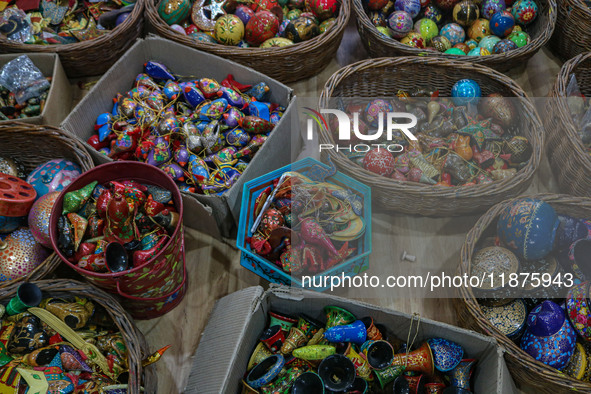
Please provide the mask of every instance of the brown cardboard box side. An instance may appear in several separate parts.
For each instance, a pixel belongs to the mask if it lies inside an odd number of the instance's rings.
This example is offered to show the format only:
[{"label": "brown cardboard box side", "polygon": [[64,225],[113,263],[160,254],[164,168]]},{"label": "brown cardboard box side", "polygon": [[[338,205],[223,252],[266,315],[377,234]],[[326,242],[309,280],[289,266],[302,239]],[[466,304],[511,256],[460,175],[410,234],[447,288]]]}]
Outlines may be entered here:
[{"label": "brown cardboard box side", "polygon": [[[327,305],[336,305],[345,308],[358,317],[371,316],[377,321],[385,325],[402,340],[406,340],[410,327],[411,319],[409,315],[356,301],[314,292],[297,290],[292,294],[288,288],[275,288],[263,293],[262,287],[252,287],[226,296],[217,302],[194,357],[194,362],[185,393],[238,393],[240,382],[251,354],[266,324],[269,308],[291,314],[305,313],[314,318],[325,320],[322,316],[322,308]],[[421,319],[415,344],[432,337],[441,337],[460,343],[465,351],[465,358],[470,357],[479,359],[475,375],[475,394],[509,394],[517,392],[506,365],[501,351],[494,339],[469,331],[428,319]],[[417,324],[415,319],[413,326],[412,337]]]}]

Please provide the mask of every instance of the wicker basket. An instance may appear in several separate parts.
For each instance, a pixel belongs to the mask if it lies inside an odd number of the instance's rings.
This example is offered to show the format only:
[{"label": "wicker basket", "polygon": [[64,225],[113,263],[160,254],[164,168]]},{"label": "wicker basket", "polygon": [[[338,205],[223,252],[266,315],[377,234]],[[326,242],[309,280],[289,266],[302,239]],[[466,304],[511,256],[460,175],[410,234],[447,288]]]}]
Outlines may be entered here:
[{"label": "wicker basket", "polygon": [[[104,307],[117,326],[122,336],[128,351],[129,375],[129,393],[140,393],[140,386],[144,387],[147,393],[155,393],[157,386],[157,376],[153,367],[149,367],[143,370],[142,360],[149,355],[149,347],[143,335],[137,327],[131,317],[112,296],[93,286],[72,280],[42,280],[32,282],[42,290],[44,297],[69,297],[76,296],[90,299]],[[0,302],[6,304],[15,295],[19,284],[13,284],[0,290]]]},{"label": "wicker basket", "polygon": [[552,89],[545,113],[544,126],[548,133],[546,149],[551,168],[559,184],[561,192],[580,196],[591,196],[591,155],[585,148],[570,113],[566,100],[566,92],[570,74],[575,73],[581,93],[588,97],[591,93],[591,53],[586,53],[573,58],[564,64]]},{"label": "wicker basket", "polygon": [[585,4],[584,0],[559,0],[557,6],[557,11],[556,27],[549,43],[552,50],[555,54],[564,60],[567,60],[585,52],[591,51],[591,8]]},{"label": "wicker basket", "polygon": [[529,33],[532,39],[529,45],[501,54],[493,54],[486,56],[459,56],[411,47],[393,39],[383,36],[371,22],[364,8],[361,0],[352,0],[354,9],[357,16],[357,26],[363,44],[371,57],[406,56],[425,56],[461,60],[465,62],[483,65],[493,68],[499,71],[504,72],[524,64],[550,39],[554,30],[556,19],[556,0],[537,0],[539,11],[537,19],[524,30]]},{"label": "wicker basket", "polygon": [[325,68],[335,56],[341,42],[342,37],[350,16],[350,5],[349,0],[338,0],[340,4],[339,14],[333,27],[324,33],[310,40],[279,48],[242,48],[201,42],[173,30],[160,17],[157,10],[159,0],[147,0],[146,7],[146,17],[151,29],[161,36],[188,46],[223,57],[250,67],[266,75],[285,83],[293,82],[311,77],[317,74]]},{"label": "wicker basket", "polygon": [[31,52],[52,53],[57,53],[68,77],[73,78],[101,75],[107,71],[122,55],[142,33],[144,18],[144,0],[138,0],[132,12],[122,23],[110,32],[95,39],[69,44],[43,45],[23,44],[10,41],[0,34],[0,53],[27,53]]},{"label": "wicker basket", "polygon": [[[451,96],[451,88],[458,79],[470,77],[481,85],[483,95],[498,91],[505,96],[519,98],[520,111],[522,124],[520,128],[532,146],[533,153],[527,165],[510,178],[486,184],[467,187],[438,187],[412,182],[403,182],[380,176],[368,171],[351,161],[343,154],[329,150],[328,153],[339,170],[372,187],[373,198],[386,210],[429,216],[457,216],[482,211],[499,202],[518,195],[528,187],[539,164],[543,145],[543,134],[541,122],[534,107],[520,87],[507,77],[493,70],[477,65],[445,59],[418,57],[401,57],[364,60],[341,69],[331,76],[321,93],[319,108],[330,108],[330,98],[335,97],[390,97],[400,89],[409,90],[417,87],[432,90],[439,89],[441,96]],[[320,143],[335,144],[331,133],[323,128],[320,132]]]},{"label": "wicker basket", "polygon": [[[537,361],[522,350],[489,322],[482,312],[480,307],[471,289],[466,287],[459,287],[460,298],[455,299],[455,307],[460,325],[494,337],[505,351],[505,358],[512,376],[518,383],[531,385],[536,388],[536,393],[546,393],[551,394],[574,391],[587,393],[591,392],[591,384],[577,380],[546,365]],[[461,260],[458,272],[459,275],[470,274],[472,254],[476,245],[487,229],[491,230],[491,226],[496,226],[496,220],[501,211],[515,200],[509,200],[494,206],[482,216],[468,234],[461,251]],[[591,217],[591,199],[587,199],[565,195],[540,194],[531,197],[543,200],[552,205],[559,214],[564,214],[576,217]]]},{"label": "wicker basket", "polygon": [[[70,137],[58,128],[47,126],[38,126],[16,122],[0,123],[0,157],[6,156],[18,159],[25,167],[27,171],[31,171],[41,164],[49,160],[57,158],[65,158],[79,164],[82,170],[86,171],[93,167],[92,159],[80,142]],[[53,252],[48,258],[25,277],[14,281],[0,283],[0,289],[25,280],[37,280],[46,277],[52,273],[61,262],[60,258]]]}]

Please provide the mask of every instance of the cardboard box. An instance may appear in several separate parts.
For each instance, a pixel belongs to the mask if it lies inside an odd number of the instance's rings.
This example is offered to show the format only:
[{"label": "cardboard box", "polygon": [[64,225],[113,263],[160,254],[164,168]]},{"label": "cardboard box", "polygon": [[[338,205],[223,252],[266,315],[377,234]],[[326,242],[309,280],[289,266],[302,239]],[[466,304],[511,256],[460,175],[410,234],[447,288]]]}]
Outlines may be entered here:
[{"label": "cardboard box", "polygon": [[[265,81],[271,88],[270,100],[286,108],[283,118],[277,125],[264,145],[257,153],[247,169],[233,186],[221,196],[209,195],[188,194],[211,209],[221,236],[230,237],[235,230],[240,210],[242,186],[247,180],[255,178],[269,171],[283,166],[291,162],[291,151],[298,151],[302,141],[299,133],[291,133],[292,128],[299,130],[296,99],[291,88],[249,68],[219,57],[187,47],[172,41],[152,36],[145,39],[139,39],[111,68],[66,118],[61,127],[85,143],[90,136],[94,134],[94,127],[97,116],[104,112],[111,112],[114,98],[117,93],[124,93],[131,89],[136,76],[143,71],[143,64],[150,60],[158,61],[168,66],[174,73],[183,76],[214,78],[221,82],[228,74],[233,74],[237,81],[247,84],[253,84]],[[112,160],[87,145],[96,164],[101,164]],[[187,215],[192,215],[191,211],[187,209]]]},{"label": "cardboard box", "polygon": [[[329,169],[328,165],[308,157],[269,173],[244,184],[241,213],[239,223],[236,245],[241,251],[241,265],[267,280],[274,283],[302,287],[301,278],[292,276],[284,271],[272,262],[252,252],[250,246],[246,241],[246,237],[252,236],[251,229],[256,219],[252,214],[256,199],[268,186],[272,186],[274,180],[278,180],[284,172],[297,171],[303,172],[316,165]],[[350,190],[363,199],[363,217],[365,224],[365,232],[355,245],[357,249],[352,257],[325,271],[314,275],[314,283],[323,283],[322,277],[338,276],[342,273],[346,276],[355,276],[369,268],[369,256],[372,250],[371,243],[371,188],[355,180],[344,174],[338,172],[326,180],[329,183],[335,184]],[[312,290],[323,291],[330,287],[330,281],[326,281],[327,286],[316,287]]]},{"label": "cardboard box", "polygon": [[[294,315],[300,313],[304,313],[321,321],[325,321],[322,310],[324,306],[333,305],[343,307],[358,317],[372,316],[374,321],[385,325],[397,336],[405,340],[409,333],[412,316],[403,313],[348,299],[294,288],[274,287],[266,292],[260,287],[251,287],[227,296],[219,300],[214,308],[203,334],[194,358],[194,362],[185,393],[238,393],[241,386],[241,381],[251,354],[268,322],[268,313],[271,309]],[[502,352],[494,339],[463,329],[421,317],[418,334],[414,343],[418,344],[431,337],[441,337],[459,343],[464,349],[466,358],[477,358],[478,363],[474,373],[474,394],[509,394],[517,392],[504,360]],[[416,318],[413,327],[417,325]]]},{"label": "cardboard box", "polygon": [[[67,116],[70,111],[72,103],[72,88],[66,76],[58,55],[54,53],[25,53],[46,77],[52,76],[52,80],[47,100],[44,108],[40,116],[26,118],[22,118],[6,121],[0,121],[0,123],[17,120],[22,122],[40,125],[46,125],[59,126],[62,120]],[[10,61],[24,54],[2,54],[0,57],[0,68]]]}]

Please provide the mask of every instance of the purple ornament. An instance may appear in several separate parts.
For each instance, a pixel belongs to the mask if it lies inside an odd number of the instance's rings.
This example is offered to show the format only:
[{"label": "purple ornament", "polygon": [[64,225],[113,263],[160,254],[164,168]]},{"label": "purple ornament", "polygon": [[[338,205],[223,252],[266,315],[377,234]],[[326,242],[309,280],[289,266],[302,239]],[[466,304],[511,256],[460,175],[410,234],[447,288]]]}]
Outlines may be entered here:
[{"label": "purple ornament", "polygon": [[244,117],[244,114],[239,110],[235,108],[230,108],[228,112],[223,115],[224,119],[224,124],[229,127],[233,128],[238,126],[238,120],[243,117]]},{"label": "purple ornament", "polygon": [[392,37],[398,39],[402,38],[408,34],[412,30],[413,26],[413,21],[412,17],[408,12],[404,11],[394,11],[388,19],[388,26],[392,34]]},{"label": "purple ornament", "polygon": [[183,181],[184,179],[184,174],[183,170],[178,164],[174,163],[169,163],[161,166],[160,168],[170,176],[173,180],[178,181]]},{"label": "purple ornament", "polygon": [[181,167],[185,167],[187,163],[189,160],[190,153],[185,146],[180,146],[174,153],[174,159]]},{"label": "purple ornament", "polygon": [[490,20],[495,13],[503,11],[506,9],[505,0],[486,0],[482,5],[481,16],[486,19]]},{"label": "purple ornament", "polygon": [[396,0],[395,3],[395,10],[398,11],[404,11],[408,12],[411,16],[413,18],[415,18],[419,13],[421,9],[421,4],[420,0]]},{"label": "purple ornament", "polygon": [[156,137],[153,141],[155,145],[150,149],[146,162],[151,165],[158,166],[170,160],[171,156],[170,148],[169,143],[165,138],[161,137]]},{"label": "purple ornament", "polygon": [[504,39],[495,44],[493,48],[493,54],[500,54],[505,53],[518,48],[516,44],[512,41],[507,39]]},{"label": "purple ornament", "polygon": [[385,117],[387,113],[393,111],[392,105],[388,102],[382,99],[377,99],[372,101],[366,106],[365,113],[365,117],[368,123],[373,127],[377,127],[379,120],[379,116]]},{"label": "purple ornament", "polygon": [[27,183],[34,187],[37,193],[37,199],[48,193],[56,191],[61,191],[77,178],[82,173],[80,167],[76,164],[70,161],[63,159],[53,159],[39,166],[34,170],[30,174],[27,178]]},{"label": "purple ornament", "polygon": [[234,14],[235,15],[242,21],[245,26],[255,13],[252,9],[244,5],[241,4],[236,7]]},{"label": "purple ornament", "polygon": [[271,113],[269,120],[271,123],[276,124],[280,121],[283,115],[283,112],[275,111]]},{"label": "purple ornament", "polygon": [[116,26],[118,26],[124,22],[129,16],[132,13],[128,12],[124,12],[124,13],[119,14],[116,20]]},{"label": "purple ornament", "polygon": [[226,100],[228,104],[238,107],[242,108],[246,103],[244,99],[238,92],[233,89],[227,88],[222,86],[220,89],[221,94],[220,97]]},{"label": "purple ornament", "polygon": [[225,134],[226,142],[229,145],[241,148],[247,145],[250,140],[250,134],[246,132],[240,128],[235,128]]}]

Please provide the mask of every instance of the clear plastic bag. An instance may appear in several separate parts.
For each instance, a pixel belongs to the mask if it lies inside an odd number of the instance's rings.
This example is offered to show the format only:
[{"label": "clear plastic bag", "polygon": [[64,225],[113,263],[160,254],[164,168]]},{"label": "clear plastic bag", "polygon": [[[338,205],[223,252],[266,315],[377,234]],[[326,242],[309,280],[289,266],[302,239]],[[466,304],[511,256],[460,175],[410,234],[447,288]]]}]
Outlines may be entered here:
[{"label": "clear plastic bag", "polygon": [[32,30],[29,21],[25,12],[17,8],[12,8],[12,7],[4,10],[0,15],[0,33],[1,33],[7,36],[8,40],[21,42],[22,43],[30,40],[33,36]]},{"label": "clear plastic bag", "polygon": [[16,101],[20,104],[31,98],[40,96],[46,90],[50,88],[50,83],[41,72],[33,63],[27,55],[22,55],[7,63],[0,71],[0,84],[15,94]]}]

